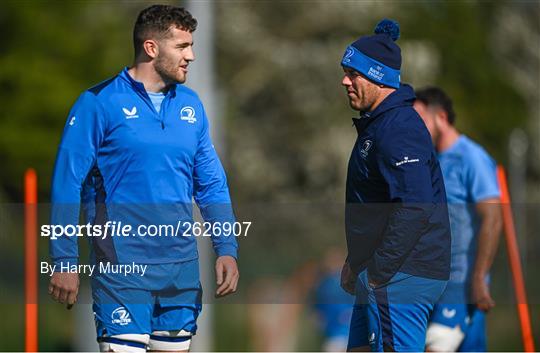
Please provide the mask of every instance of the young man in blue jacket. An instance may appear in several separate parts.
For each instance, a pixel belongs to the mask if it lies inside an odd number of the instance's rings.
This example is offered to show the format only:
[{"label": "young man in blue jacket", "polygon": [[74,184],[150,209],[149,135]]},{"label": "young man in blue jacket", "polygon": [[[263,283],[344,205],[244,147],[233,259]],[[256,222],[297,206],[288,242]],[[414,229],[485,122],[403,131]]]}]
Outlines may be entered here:
[{"label": "young man in blue jacket", "polygon": [[[196,320],[201,309],[201,291],[198,268],[198,257],[192,213],[192,197],[213,230],[235,221],[225,174],[210,138],[209,125],[203,106],[196,93],[184,86],[189,65],[194,59],[192,34],[196,28],[197,22],[186,9],[155,4],[139,13],[134,29],[135,62],[116,76],[82,93],[70,111],[58,151],[52,185],[52,224],[66,227],[78,225],[81,198],[91,225],[102,225],[100,234],[88,234],[91,246],[91,263],[95,270],[92,276],[92,289],[98,341],[102,351],[187,351],[196,328]],[[76,301],[79,283],[78,260],[77,237],[61,236],[50,240],[50,255],[56,268],[50,282],[49,291],[55,300],[71,305]],[[236,262],[237,244],[234,236],[212,236],[216,255],[217,297],[235,292],[239,275]],[[128,234],[113,232],[113,226],[129,225],[133,229]],[[156,227],[165,232],[156,235]]]},{"label": "young man in blue jacket", "polygon": [[376,27],[374,35],[361,37],[346,49],[341,64],[345,73],[342,84],[346,89],[350,106],[360,112],[360,117],[353,119],[358,135],[348,166],[346,193],[346,229],[348,256],[342,271],[342,287],[357,297],[352,316],[348,350],[394,351],[423,351],[428,319],[435,303],[445,288],[449,275],[450,249],[450,233],[444,183],[429,133],[413,107],[415,96],[411,87],[400,83],[401,49],[393,42],[399,38],[399,26],[395,21],[384,20]]},{"label": "young man in blue jacket", "polygon": [[452,101],[444,91],[437,87],[429,87],[416,92],[417,97],[414,106],[424,121],[430,133],[437,152],[446,185],[452,237],[451,273],[447,288],[437,303],[428,328],[426,346],[429,351],[452,352],[483,352],[487,350],[485,315],[495,304],[490,294],[489,285],[489,271],[497,250],[502,224],[499,187],[496,175],[496,163],[482,147],[458,131],[454,126],[455,116]]}]

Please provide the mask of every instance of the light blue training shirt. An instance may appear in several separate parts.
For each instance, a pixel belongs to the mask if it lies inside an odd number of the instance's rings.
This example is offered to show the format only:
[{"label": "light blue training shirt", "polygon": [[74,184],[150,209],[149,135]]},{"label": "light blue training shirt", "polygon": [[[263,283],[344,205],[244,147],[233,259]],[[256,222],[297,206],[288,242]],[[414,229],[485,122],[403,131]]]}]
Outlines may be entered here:
[{"label": "light blue training shirt", "polygon": [[162,101],[163,101],[166,95],[162,92],[151,92],[147,91],[147,93],[154,107],[158,113],[160,113]]},{"label": "light blue training shirt", "polygon": [[[460,135],[457,141],[449,148],[438,155],[445,184],[450,220],[452,239],[451,272],[447,292],[451,292],[454,287],[463,289],[463,285],[470,282],[477,251],[477,236],[480,225],[480,220],[476,210],[476,203],[487,199],[500,197],[500,193],[496,173],[496,163],[482,147],[464,135]],[[461,289],[459,296],[465,295]]]}]

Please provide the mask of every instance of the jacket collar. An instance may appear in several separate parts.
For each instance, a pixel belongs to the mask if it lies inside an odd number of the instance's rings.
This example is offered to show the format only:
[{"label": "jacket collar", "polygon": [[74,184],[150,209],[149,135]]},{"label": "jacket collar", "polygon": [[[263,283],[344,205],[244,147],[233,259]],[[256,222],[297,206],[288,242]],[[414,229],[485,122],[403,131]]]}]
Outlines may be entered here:
[{"label": "jacket collar", "polygon": [[[123,79],[136,91],[143,94],[147,94],[146,90],[143,83],[132,78],[128,71],[130,67],[124,67],[124,68],[119,74],[119,76]],[[176,92],[176,84],[171,85],[171,86],[167,92],[168,95],[170,93],[173,94]]]},{"label": "jacket collar", "polygon": [[354,125],[356,129],[358,134],[361,134],[366,128],[374,119],[372,118],[372,114],[369,112],[360,112],[360,117],[358,118],[352,118],[353,124]]},{"label": "jacket collar", "polygon": [[402,84],[399,89],[396,90],[386,97],[379,105],[376,109],[371,112],[360,112],[360,118],[353,118],[353,123],[357,130],[358,134],[362,133],[372,121],[373,121],[379,116],[392,109],[400,107],[412,106],[416,97],[411,86],[406,84]]}]

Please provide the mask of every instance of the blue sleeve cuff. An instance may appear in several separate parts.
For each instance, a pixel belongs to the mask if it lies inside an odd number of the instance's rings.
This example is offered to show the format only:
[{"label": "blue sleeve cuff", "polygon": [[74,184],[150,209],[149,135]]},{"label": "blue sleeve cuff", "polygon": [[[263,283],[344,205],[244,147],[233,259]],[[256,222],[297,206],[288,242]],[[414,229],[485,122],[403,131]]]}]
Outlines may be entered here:
[{"label": "blue sleeve cuff", "polygon": [[68,271],[71,267],[75,265],[76,267],[78,264],[78,260],[77,256],[72,258],[61,258],[53,259],[53,265],[55,265],[56,266],[54,271],[57,272],[68,272]]},{"label": "blue sleeve cuff", "polygon": [[231,256],[235,258],[236,259],[238,259],[238,251],[237,246],[236,246],[232,244],[221,244],[218,246],[214,247],[215,252],[218,257],[225,256]]}]

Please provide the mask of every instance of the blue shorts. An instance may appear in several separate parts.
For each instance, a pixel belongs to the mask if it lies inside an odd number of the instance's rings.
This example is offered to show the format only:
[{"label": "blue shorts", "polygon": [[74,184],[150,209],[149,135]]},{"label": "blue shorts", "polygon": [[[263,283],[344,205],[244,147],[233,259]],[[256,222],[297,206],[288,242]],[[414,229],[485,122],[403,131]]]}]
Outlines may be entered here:
[{"label": "blue shorts", "polygon": [[348,344],[348,350],[355,348],[369,346],[374,351],[392,350],[397,351],[424,351],[428,319],[436,302],[445,289],[446,281],[424,278],[398,272],[385,284],[372,288],[368,283],[366,270],[359,274],[356,286],[356,300],[353,311]]},{"label": "blue shorts", "polygon": [[464,338],[457,351],[464,352],[485,352],[487,348],[485,314],[474,305],[465,303],[438,303],[435,307],[431,318],[431,322],[446,326],[452,328],[459,326],[464,335]]},{"label": "blue shorts", "polygon": [[155,331],[183,330],[195,334],[197,328],[196,321],[201,309],[202,290],[199,279],[198,259],[179,263],[146,265],[146,271],[144,275],[132,273],[127,275],[121,274],[101,273],[93,277],[92,284],[93,307],[98,338],[108,336],[123,334],[150,334]]}]

